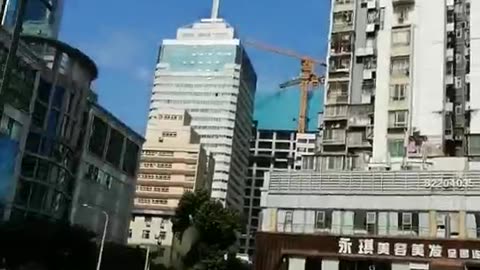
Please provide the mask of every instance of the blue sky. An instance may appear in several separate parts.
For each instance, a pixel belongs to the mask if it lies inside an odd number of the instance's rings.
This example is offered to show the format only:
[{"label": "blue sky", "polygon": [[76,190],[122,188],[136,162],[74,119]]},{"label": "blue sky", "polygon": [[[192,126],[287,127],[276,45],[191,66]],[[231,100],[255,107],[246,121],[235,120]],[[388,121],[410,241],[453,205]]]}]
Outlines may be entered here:
[{"label": "blue sky", "polygon": [[[211,0],[66,0],[60,39],[80,49],[93,58],[99,67],[100,75],[95,84],[95,88],[100,98],[100,103],[138,132],[144,133],[156,56],[161,40],[165,38],[174,38],[177,28],[186,25],[209,15]],[[291,49],[321,59],[325,58],[327,46],[329,7],[330,0],[222,0],[220,15],[237,29],[240,37],[258,40],[278,47]],[[257,94],[264,97],[271,96],[272,91],[278,90],[278,84],[298,75],[299,65],[297,60],[251,48],[247,48],[259,77]],[[276,97],[279,109],[285,106],[298,106],[298,100],[294,100],[295,93]],[[280,114],[272,114],[272,119],[287,119],[289,123],[295,116],[297,110],[279,110]],[[261,124],[269,118],[267,109],[258,108]],[[276,108],[276,102],[267,101],[269,107]],[[312,102],[322,102],[318,93]]]}]

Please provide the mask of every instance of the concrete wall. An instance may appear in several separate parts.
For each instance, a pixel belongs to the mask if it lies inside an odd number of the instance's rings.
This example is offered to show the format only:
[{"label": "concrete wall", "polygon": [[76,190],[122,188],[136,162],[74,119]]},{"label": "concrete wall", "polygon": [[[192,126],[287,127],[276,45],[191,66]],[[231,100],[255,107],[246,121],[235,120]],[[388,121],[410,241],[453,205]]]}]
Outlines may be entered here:
[{"label": "concrete wall", "polygon": [[374,118],[375,120],[373,146],[373,163],[382,163],[388,161],[387,133],[388,123],[388,112],[390,81],[391,36],[391,29],[393,22],[393,7],[391,1],[387,0],[380,0],[379,3],[380,10],[383,10],[383,29],[379,30],[377,36],[377,71]]},{"label": "concrete wall", "polygon": [[412,91],[413,96],[412,117],[412,126],[423,135],[428,136],[429,141],[435,144],[442,148],[444,124],[442,112],[444,108],[445,99],[445,87],[446,39],[446,6],[444,1],[436,0],[424,0],[420,1],[416,1],[413,14],[414,23],[411,36],[413,47],[411,58],[412,80],[413,84]]},{"label": "concrete wall", "polygon": [[480,134],[480,92],[475,90],[480,86],[480,13],[477,11],[480,10],[480,1],[470,1],[471,9],[470,16],[470,35],[471,39],[470,46],[470,83],[471,87],[470,96],[470,103],[472,111],[471,117],[470,128],[471,133],[476,134]]}]

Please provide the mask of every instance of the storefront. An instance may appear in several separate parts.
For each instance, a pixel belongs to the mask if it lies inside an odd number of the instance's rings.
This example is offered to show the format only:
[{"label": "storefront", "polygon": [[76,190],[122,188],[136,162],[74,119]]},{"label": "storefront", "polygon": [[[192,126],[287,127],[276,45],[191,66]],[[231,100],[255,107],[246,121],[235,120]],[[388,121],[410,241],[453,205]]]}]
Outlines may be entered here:
[{"label": "storefront", "polygon": [[447,270],[462,269],[477,270],[480,266],[480,240],[437,239],[366,236],[347,236],[300,234],[272,233],[257,232],[255,266],[255,270],[433,270]]}]

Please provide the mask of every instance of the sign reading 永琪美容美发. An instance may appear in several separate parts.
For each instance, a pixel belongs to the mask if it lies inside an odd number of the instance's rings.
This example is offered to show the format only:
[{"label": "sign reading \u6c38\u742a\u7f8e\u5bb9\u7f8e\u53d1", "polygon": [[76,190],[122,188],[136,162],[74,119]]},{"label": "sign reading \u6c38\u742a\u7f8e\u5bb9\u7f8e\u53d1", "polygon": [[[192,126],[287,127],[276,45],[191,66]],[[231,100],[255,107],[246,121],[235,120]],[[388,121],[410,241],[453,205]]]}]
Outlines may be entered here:
[{"label": "sign reading \u6c38\u742a\u7f8e\u5bb9\u7f8e\u53d1", "polygon": [[430,243],[425,243],[425,241],[415,243],[411,243],[388,241],[384,241],[379,239],[365,238],[359,238],[341,237],[338,241],[338,253],[341,254],[376,255],[385,255],[401,257],[435,258],[466,259],[480,260],[480,249],[472,249],[441,246],[443,245],[434,241]]}]

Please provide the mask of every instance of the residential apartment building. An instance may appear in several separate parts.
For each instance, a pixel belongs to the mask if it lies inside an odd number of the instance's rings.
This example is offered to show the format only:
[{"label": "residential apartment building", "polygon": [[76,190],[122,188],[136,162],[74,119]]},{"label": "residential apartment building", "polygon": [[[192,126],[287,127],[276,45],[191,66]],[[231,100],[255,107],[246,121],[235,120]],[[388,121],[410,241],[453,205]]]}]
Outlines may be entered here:
[{"label": "residential apartment building", "polygon": [[480,3],[466,0],[364,0],[335,0],[332,5],[331,25],[326,86],[322,149],[323,155],[322,168],[328,170],[362,170],[368,167],[377,169],[417,167],[418,161],[429,157],[448,156],[468,156],[473,158],[478,155],[477,143],[478,131],[475,110],[479,107],[480,99],[470,89],[477,81],[475,70],[474,57],[480,45],[473,32],[478,28],[474,10],[480,9]]},{"label": "residential apartment building", "polygon": [[150,109],[150,116],[157,114],[157,111],[166,108],[187,110],[192,118],[192,126],[201,137],[201,142],[207,151],[214,154],[215,162],[215,169],[212,190],[212,197],[220,200],[230,207],[241,210],[243,193],[248,164],[250,129],[252,124],[253,104],[257,77],[247,54],[236,35],[234,28],[227,24],[223,19],[218,19],[215,10],[212,17],[178,29],[176,39],[165,39],[160,49],[156,69]]},{"label": "residential apartment building", "polygon": [[480,203],[480,173],[478,163],[459,158],[438,158],[430,171],[348,171],[326,172],[300,171],[267,173],[261,199],[262,219],[256,241],[255,270],[286,269],[290,270],[319,269],[329,270],[350,269],[447,269],[457,269],[474,268],[480,266]]},{"label": "residential apartment building", "polygon": [[287,171],[300,170],[302,167],[302,156],[314,153],[315,149],[316,133],[311,133],[299,134],[295,131],[257,129],[256,122],[252,129],[252,138],[250,142],[250,148],[249,167],[245,190],[244,203],[244,215],[247,219],[247,223],[240,239],[240,253],[253,256],[255,249],[255,235],[259,226],[261,209],[260,204],[261,189],[264,184],[264,179],[265,173],[275,171]]},{"label": "residential apartment building", "polygon": [[138,175],[133,215],[130,225],[130,235],[128,243],[132,245],[150,246],[155,253],[156,261],[166,265],[172,265],[172,244],[174,240],[171,219],[174,215],[179,202],[184,193],[202,189],[210,191],[211,187],[215,162],[212,157],[207,155],[206,151],[200,143],[200,135],[191,128],[191,116],[184,110],[161,109],[150,115],[146,133],[146,141],[142,150],[140,170]]},{"label": "residential apartment building", "polygon": [[103,232],[105,221],[108,214],[108,224],[106,237],[107,241],[123,244],[127,243],[130,222],[136,186],[136,179],[142,146],[144,141],[143,137],[131,129],[105,109],[92,101],[83,121],[84,125],[81,134],[81,140],[76,151],[81,154],[77,170],[71,211],[70,215],[71,223],[83,226],[101,236]]}]

